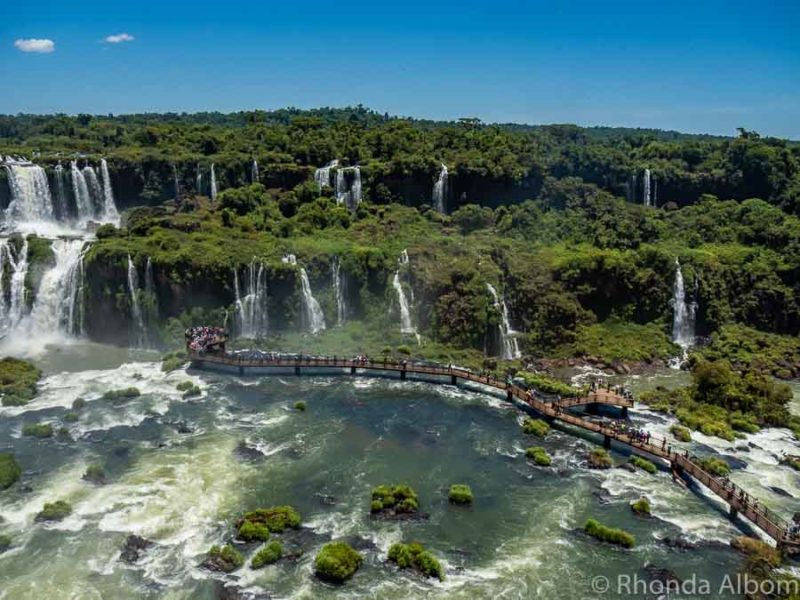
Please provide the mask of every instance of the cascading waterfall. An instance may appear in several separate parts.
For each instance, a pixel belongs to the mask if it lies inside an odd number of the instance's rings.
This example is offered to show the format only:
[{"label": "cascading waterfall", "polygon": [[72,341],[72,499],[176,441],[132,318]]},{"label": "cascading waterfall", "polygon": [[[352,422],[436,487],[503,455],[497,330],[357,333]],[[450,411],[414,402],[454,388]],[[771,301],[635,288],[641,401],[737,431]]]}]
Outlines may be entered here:
[{"label": "cascading waterfall", "polygon": [[202,172],[199,165],[197,166],[196,183],[196,191],[198,195],[202,195],[203,191],[203,179]]},{"label": "cascading waterfall", "polygon": [[[331,187],[331,169],[338,166],[338,160],[333,160],[325,166],[317,169],[315,171],[314,177],[315,181],[319,187],[320,191],[325,187]],[[337,175],[337,182],[338,180],[338,173]]]},{"label": "cascading waterfall", "polygon": [[446,214],[446,203],[448,179],[448,170],[446,165],[442,163],[442,168],[436,181],[433,188],[433,201],[435,210],[442,214]]},{"label": "cascading waterfall", "polygon": [[237,332],[240,337],[251,339],[256,339],[264,337],[268,334],[267,276],[264,264],[253,259],[247,269],[245,278],[246,294],[242,296],[240,288],[239,278],[236,269],[234,269],[234,277],[236,317]]},{"label": "cascading waterfall", "polygon": [[76,161],[71,161],[71,166],[70,168],[72,181],[73,193],[75,199],[78,219],[84,221],[91,219],[94,215],[94,211],[88,185],[85,179],[84,174],[78,167]]},{"label": "cascading waterfall", "polygon": [[217,184],[215,172],[215,166],[212,162],[210,170],[210,197],[212,200],[216,200],[217,194]]},{"label": "cascading waterfall", "polygon": [[643,204],[648,207],[651,206],[651,173],[649,168],[645,168],[643,176]]},{"label": "cascading waterfall", "polygon": [[258,183],[260,179],[259,172],[258,162],[254,159],[251,166],[251,177],[252,183]]},{"label": "cascading waterfall", "polygon": [[173,177],[174,195],[176,200],[181,200],[181,191],[180,182],[178,174],[177,168],[173,163],[172,167]]},{"label": "cascading waterfall", "polygon": [[[336,176],[336,199],[338,204],[344,204],[350,211],[354,212],[361,201],[362,189],[360,167],[357,166],[337,169]],[[352,183],[348,183],[346,173],[348,170],[353,172]]]},{"label": "cascading waterfall", "polygon": [[[306,324],[310,333],[316,334],[326,329],[326,325],[323,312],[319,303],[313,295],[307,273],[303,267],[298,268],[300,277],[304,308],[304,312]],[[287,264],[297,266],[297,261],[295,255],[290,254],[283,257],[282,261]]]},{"label": "cascading waterfall", "polygon": [[136,347],[144,347],[146,339],[146,329],[139,299],[138,276],[135,265],[130,255],[128,255],[127,281],[131,307],[131,314],[134,325],[136,329],[134,336]]},{"label": "cascading waterfall", "polygon": [[66,174],[63,166],[59,163],[55,168],[56,198],[55,205],[57,217],[62,219],[66,219],[68,215],[68,205],[66,181]]},{"label": "cascading waterfall", "polygon": [[103,204],[103,190],[96,173],[93,167],[86,165],[82,171],[88,187],[94,214],[96,216],[98,212],[97,208]]},{"label": "cascading waterfall", "polygon": [[24,314],[26,306],[26,294],[25,281],[28,269],[28,243],[26,238],[21,247],[17,250],[5,239],[0,247],[0,251],[3,255],[1,275],[5,268],[5,262],[8,262],[10,274],[10,284],[7,301],[4,293],[0,298],[2,320],[0,327],[3,336],[18,325]]},{"label": "cascading waterfall", "polygon": [[502,318],[498,326],[498,331],[502,346],[502,358],[508,360],[516,359],[521,357],[518,341],[515,336],[515,331],[511,328],[508,313],[508,309],[504,300],[501,300],[495,288],[490,283],[486,283],[487,288],[493,299],[494,306]]},{"label": "cascading waterfall", "polygon": [[678,259],[675,260],[676,270],[673,288],[673,318],[672,341],[681,347],[682,355],[679,361],[673,361],[672,366],[680,366],[687,358],[689,349],[695,344],[695,324],[697,304],[696,294],[692,294],[688,301],[682,269]]},{"label": "cascading waterfall", "polygon": [[6,212],[6,221],[26,222],[47,221],[54,219],[54,210],[46,173],[42,167],[26,162],[13,161],[5,165],[8,174],[11,191],[11,200]]},{"label": "cascading waterfall", "polygon": [[156,290],[151,257],[148,257],[146,262],[145,273],[145,283],[144,292],[147,299],[148,305],[147,317],[148,331],[152,330],[151,329],[150,325],[158,320],[159,315],[157,294]]},{"label": "cascading waterfall", "polygon": [[74,336],[83,334],[83,319],[82,302],[84,239],[57,239],[52,242],[52,248],[55,258],[55,264],[43,275],[31,313],[32,332],[46,335],[56,332]]},{"label": "cascading waterfall", "polygon": [[398,267],[393,276],[392,284],[397,294],[400,311],[400,329],[402,334],[416,335],[418,338],[416,329],[413,324],[411,316],[411,306],[406,295],[401,279],[401,271],[406,270],[409,264],[409,257],[407,252],[404,248],[398,260]]},{"label": "cascading waterfall", "polygon": [[119,220],[119,214],[114,199],[112,185],[107,163],[106,159],[104,157],[101,161],[101,174],[103,182],[103,221],[116,222]]},{"label": "cascading waterfall", "polygon": [[337,309],[337,323],[339,326],[343,325],[346,319],[347,306],[346,305],[346,283],[339,258],[335,256],[331,262],[331,270],[332,286],[335,297]]}]

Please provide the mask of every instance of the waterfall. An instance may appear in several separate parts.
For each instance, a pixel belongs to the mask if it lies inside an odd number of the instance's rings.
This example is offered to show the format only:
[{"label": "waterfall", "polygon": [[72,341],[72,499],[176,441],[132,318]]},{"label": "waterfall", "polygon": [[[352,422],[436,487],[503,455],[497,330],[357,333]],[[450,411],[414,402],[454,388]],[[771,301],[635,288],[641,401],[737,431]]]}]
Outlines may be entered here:
[{"label": "waterfall", "polygon": [[442,163],[442,168],[436,181],[433,188],[433,202],[435,210],[442,214],[446,214],[446,203],[448,179],[448,170],[446,165]]},{"label": "waterfall", "polygon": [[145,284],[144,291],[148,304],[148,312],[147,316],[148,328],[148,332],[150,329],[150,324],[157,321],[159,312],[158,309],[158,299],[156,290],[151,257],[148,256],[145,269]]},{"label": "waterfall", "polygon": [[101,161],[101,174],[103,182],[103,220],[109,222],[119,222],[119,214],[115,204],[110,176],[106,159],[104,157]]},{"label": "waterfall", "polygon": [[409,257],[407,252],[404,248],[398,260],[398,267],[393,276],[392,284],[397,294],[400,311],[400,329],[402,334],[408,334],[417,335],[417,331],[412,322],[411,315],[411,307],[401,281],[401,270],[407,269],[409,262]]},{"label": "waterfall", "polygon": [[135,335],[136,347],[144,347],[146,340],[146,332],[143,315],[139,301],[138,280],[138,275],[134,264],[130,255],[128,257],[127,280],[131,306],[131,313],[133,324],[136,328]]},{"label": "waterfall", "polygon": [[83,334],[83,319],[82,302],[84,239],[57,239],[52,242],[52,250],[55,256],[55,265],[43,275],[31,313],[32,331],[43,334],[58,332],[73,336]]},{"label": "waterfall", "polygon": [[197,166],[196,183],[196,190],[198,195],[202,195],[203,191],[203,179],[201,170],[199,165]]},{"label": "waterfall", "polygon": [[334,256],[331,262],[331,270],[332,286],[335,297],[337,309],[337,323],[339,326],[343,325],[346,319],[347,306],[346,305],[346,284],[340,261],[338,257]]},{"label": "waterfall", "polygon": [[[344,204],[350,211],[354,212],[361,201],[362,190],[360,170],[359,166],[342,168],[336,170],[336,199],[338,204]],[[352,183],[348,184],[346,173],[349,170],[353,172]]]},{"label": "waterfall", "polygon": [[257,161],[253,159],[251,167],[251,175],[252,183],[258,183],[260,179],[259,174],[259,169]]},{"label": "waterfall", "polygon": [[247,269],[245,278],[246,294],[242,297],[237,270],[234,268],[234,283],[235,293],[236,323],[239,336],[250,339],[264,338],[268,333],[268,320],[266,271],[263,264],[253,259]]},{"label": "waterfall", "polygon": [[68,206],[66,182],[65,180],[66,176],[63,166],[59,163],[55,168],[56,198],[56,205],[55,205],[57,217],[63,220],[67,219],[69,213]]},{"label": "waterfall", "polygon": [[75,199],[78,219],[85,221],[92,218],[94,212],[88,186],[83,173],[77,166],[77,161],[71,161],[71,173],[73,193]]},{"label": "waterfall", "polygon": [[0,250],[3,257],[1,263],[0,280],[6,269],[5,264],[6,260],[9,266],[10,276],[10,287],[7,300],[4,293],[0,298],[2,320],[0,328],[4,336],[17,325],[22,318],[26,308],[26,294],[25,281],[28,269],[28,243],[26,238],[18,250],[14,250],[12,245],[7,240],[3,240]]},{"label": "waterfall", "polygon": [[681,360],[672,366],[679,366],[687,358],[689,348],[694,345],[695,337],[695,322],[697,305],[695,293],[687,302],[687,297],[681,265],[676,258],[676,270],[672,297],[673,313],[672,341],[683,349]]},{"label": "waterfall", "polygon": [[[314,175],[314,179],[321,192],[324,187],[330,187],[331,183],[331,169],[338,166],[338,160],[333,160],[324,167],[316,169]],[[338,180],[338,173],[337,175],[337,182]]]},{"label": "waterfall", "polygon": [[502,318],[498,326],[498,330],[502,346],[502,358],[508,360],[519,358],[521,357],[521,352],[519,348],[518,341],[515,336],[515,331],[511,328],[508,313],[508,309],[504,300],[501,301],[495,288],[487,282],[486,286],[493,299],[494,306]]},{"label": "waterfall", "polygon": [[645,168],[643,176],[643,204],[648,207],[651,206],[651,173],[649,168]]},{"label": "waterfall", "polygon": [[[300,276],[302,296],[303,296],[304,314],[306,324],[310,333],[315,334],[326,329],[326,325],[323,312],[318,301],[314,298],[307,273],[303,267],[299,267],[298,271]],[[290,254],[282,258],[283,263],[297,266],[297,261],[295,255]]]},{"label": "waterfall", "polygon": [[13,161],[5,166],[8,173],[11,192],[11,200],[6,212],[6,221],[32,222],[52,220],[54,216],[54,210],[46,173],[42,167],[25,162]]},{"label": "waterfall", "polygon": [[216,200],[217,194],[217,184],[215,172],[215,166],[212,162],[210,172],[210,196],[212,200]]},{"label": "waterfall", "polygon": [[176,200],[181,200],[181,191],[179,178],[177,168],[173,163],[172,167],[173,175],[174,195]]},{"label": "waterfall", "polygon": [[88,187],[91,200],[92,210],[94,216],[97,216],[97,209],[103,202],[103,190],[96,173],[93,167],[86,165],[82,171]]}]

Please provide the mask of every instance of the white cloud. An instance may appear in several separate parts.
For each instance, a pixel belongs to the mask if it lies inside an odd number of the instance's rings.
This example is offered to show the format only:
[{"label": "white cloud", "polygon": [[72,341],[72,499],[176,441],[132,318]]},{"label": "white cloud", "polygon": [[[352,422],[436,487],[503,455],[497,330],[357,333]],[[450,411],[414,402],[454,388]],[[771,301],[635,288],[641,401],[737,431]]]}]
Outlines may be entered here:
[{"label": "white cloud", "polygon": [[18,39],[14,42],[14,46],[22,52],[31,53],[50,53],[54,52],[55,48],[54,42],[49,39]]},{"label": "white cloud", "polygon": [[116,34],[107,36],[104,40],[105,42],[114,44],[133,41],[135,37],[127,33]]}]

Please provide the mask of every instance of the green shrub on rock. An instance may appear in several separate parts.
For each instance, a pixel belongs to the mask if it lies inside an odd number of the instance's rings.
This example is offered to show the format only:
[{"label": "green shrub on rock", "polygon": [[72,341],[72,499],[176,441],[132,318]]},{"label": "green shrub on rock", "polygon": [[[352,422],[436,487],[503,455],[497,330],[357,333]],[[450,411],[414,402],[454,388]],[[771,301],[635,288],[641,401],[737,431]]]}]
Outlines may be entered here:
[{"label": "green shrub on rock", "polygon": [[12,357],[0,358],[0,396],[3,406],[19,406],[24,405],[36,395],[38,382],[42,375],[41,371],[30,362]]},{"label": "green shrub on rock", "polygon": [[7,489],[17,481],[21,475],[22,472],[20,467],[16,461],[14,455],[9,453],[0,453],[0,491]]},{"label": "green shrub on rock", "polygon": [[535,419],[527,417],[523,422],[522,426],[524,434],[531,434],[540,437],[546,436],[550,430],[550,426],[544,421],[540,419]]},{"label": "green shrub on rock", "polygon": [[630,458],[630,462],[633,466],[643,470],[650,474],[657,474],[657,468],[655,464],[648,460],[644,458],[637,455],[632,455]]},{"label": "green shrub on rock", "polygon": [[643,497],[636,501],[631,504],[631,508],[633,512],[639,515],[650,515],[651,511],[650,504],[647,498]]},{"label": "green shrub on rock", "polygon": [[72,409],[73,411],[77,411],[83,409],[86,405],[86,400],[82,398],[78,398],[72,402]]},{"label": "green shrub on rock", "polygon": [[613,465],[613,460],[608,452],[605,449],[597,448],[592,450],[588,456],[588,460],[590,468],[599,469],[610,469]]},{"label": "green shrub on rock", "polygon": [[306,402],[302,401],[299,401],[294,404],[294,408],[299,411],[302,412],[306,410]]},{"label": "green shrub on rock", "polygon": [[371,499],[371,512],[374,513],[384,511],[397,514],[406,514],[415,512],[419,509],[418,497],[415,491],[409,485],[380,485],[373,489]]},{"label": "green shrub on rock", "polygon": [[226,545],[222,547],[215,545],[209,549],[207,557],[203,563],[203,566],[211,570],[229,573],[241,567],[244,563],[244,558],[242,554],[230,545]]},{"label": "green shrub on rock", "polygon": [[54,432],[52,425],[47,423],[38,423],[34,424],[30,423],[24,425],[22,429],[22,434],[25,436],[40,438],[48,438],[53,436]]},{"label": "green shrub on rock", "polygon": [[0,554],[4,552],[10,548],[12,544],[12,538],[6,535],[0,534]]},{"label": "green shrub on rock", "polygon": [[670,433],[678,440],[682,442],[692,442],[691,431],[686,427],[679,425],[675,424],[670,427]]},{"label": "green shrub on rock", "polygon": [[103,394],[102,399],[106,400],[110,400],[129,399],[140,396],[141,394],[140,390],[135,387],[122,388],[124,389],[109,390]]},{"label": "green shrub on rock", "polygon": [[414,569],[428,577],[436,577],[442,582],[445,578],[443,569],[440,562],[428,551],[419,543],[411,543],[409,544],[397,543],[391,546],[388,555],[388,560],[394,563],[401,569],[409,568]]},{"label": "green shrub on rock", "polygon": [[603,525],[594,519],[589,519],[586,524],[584,529],[587,534],[599,540],[613,544],[622,546],[626,548],[632,548],[635,544],[635,539],[631,534],[620,529],[611,528]]},{"label": "green shrub on rock", "polygon": [[352,577],[364,561],[362,555],[345,542],[331,542],[324,545],[316,557],[314,564],[315,574],[321,579],[337,583],[341,583]]},{"label": "green shrub on rock", "polygon": [[86,481],[97,484],[104,484],[106,481],[106,475],[104,470],[101,465],[97,464],[91,464],[87,469],[82,478]]},{"label": "green shrub on rock", "polygon": [[280,542],[276,541],[272,541],[261,548],[254,556],[251,562],[251,566],[254,570],[266,565],[272,564],[280,559],[282,555],[282,546]]},{"label": "green shrub on rock", "polygon": [[185,391],[189,390],[193,388],[195,384],[191,381],[187,380],[183,381],[179,382],[176,386],[177,391]]},{"label": "green shrub on rock", "polygon": [[528,447],[525,452],[527,458],[533,460],[537,465],[542,466],[550,466],[552,463],[552,459],[543,447]]},{"label": "green shrub on rock", "polygon": [[698,461],[699,466],[705,471],[713,475],[723,477],[729,475],[731,471],[729,464],[724,460],[719,458],[709,457]]},{"label": "green shrub on rock", "polygon": [[245,522],[249,522],[254,525],[263,525],[269,532],[276,533],[282,532],[288,528],[298,528],[301,522],[301,517],[297,510],[290,506],[275,506],[277,507],[260,508],[245,514],[238,525],[240,529]]},{"label": "green shrub on rock", "polygon": [[462,484],[453,484],[450,488],[448,496],[449,502],[454,504],[463,505],[471,504],[473,501],[473,494],[469,485]]},{"label": "green shrub on rock", "polygon": [[267,541],[270,536],[270,532],[267,526],[263,523],[255,522],[245,519],[239,526],[237,534],[239,538],[247,542],[260,541]]},{"label": "green shrub on rock", "polygon": [[80,417],[79,417],[78,413],[73,411],[68,411],[70,412],[65,413],[63,417],[64,422],[70,423],[74,423],[78,421]]},{"label": "green shrub on rock", "polygon": [[72,513],[72,508],[70,504],[65,501],[60,500],[52,503],[45,503],[43,510],[36,515],[35,521],[39,522],[54,521],[61,521]]}]

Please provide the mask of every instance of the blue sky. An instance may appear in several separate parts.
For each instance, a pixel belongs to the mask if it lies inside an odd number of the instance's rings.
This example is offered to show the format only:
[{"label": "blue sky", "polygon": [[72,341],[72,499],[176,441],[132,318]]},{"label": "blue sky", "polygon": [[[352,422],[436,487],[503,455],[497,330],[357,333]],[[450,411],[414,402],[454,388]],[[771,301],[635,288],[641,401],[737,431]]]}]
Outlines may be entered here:
[{"label": "blue sky", "polygon": [[[707,1],[655,3],[585,1],[559,2],[491,1],[378,3],[374,1],[217,2],[172,0],[50,2],[15,2],[0,22],[0,113],[191,111],[363,104],[388,113],[435,118],[478,117],[486,121],[639,126],[734,135],[737,125],[766,134],[800,139],[800,0],[775,2]],[[31,50],[30,39],[53,41],[53,52],[24,52],[18,46]],[[103,42],[107,36],[126,33],[136,39],[115,43]],[[48,49],[47,42],[33,43],[33,49]]]}]

